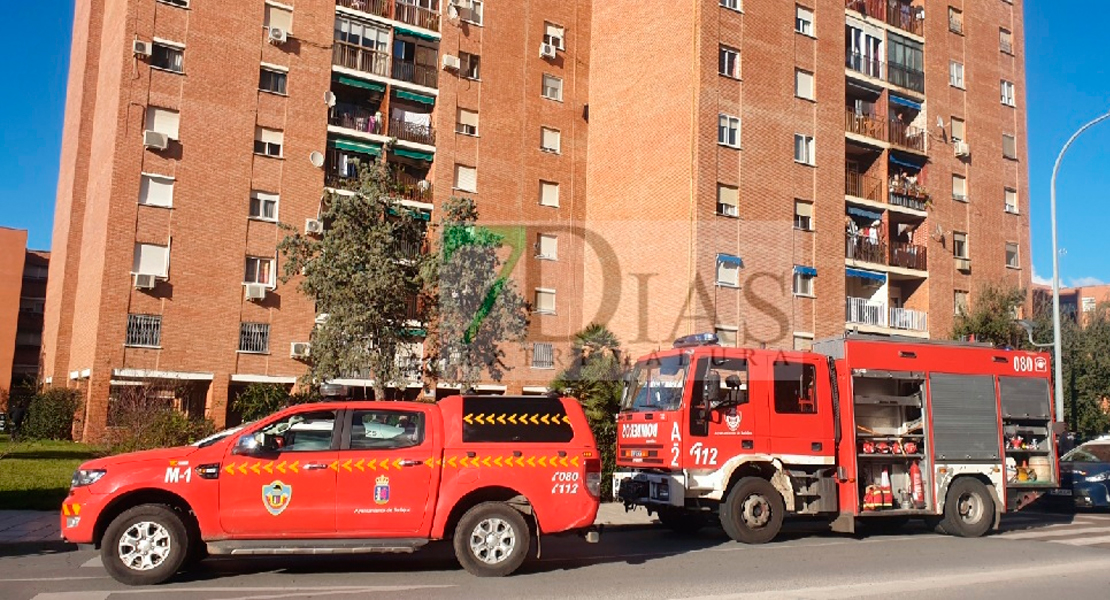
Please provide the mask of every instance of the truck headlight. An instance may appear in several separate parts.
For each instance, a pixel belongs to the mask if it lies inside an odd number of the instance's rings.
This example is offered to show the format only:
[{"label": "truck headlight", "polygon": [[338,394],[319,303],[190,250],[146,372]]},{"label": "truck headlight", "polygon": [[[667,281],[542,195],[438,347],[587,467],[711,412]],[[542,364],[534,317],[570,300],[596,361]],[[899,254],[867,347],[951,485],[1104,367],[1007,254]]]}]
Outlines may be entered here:
[{"label": "truck headlight", "polygon": [[81,487],[91,485],[97,482],[106,474],[106,470],[102,469],[80,469],[75,472],[71,482],[71,488]]},{"label": "truck headlight", "polygon": [[1110,477],[1110,471],[1106,471],[1101,473],[1085,477],[1085,481],[1093,483],[1102,482],[1106,482]]}]

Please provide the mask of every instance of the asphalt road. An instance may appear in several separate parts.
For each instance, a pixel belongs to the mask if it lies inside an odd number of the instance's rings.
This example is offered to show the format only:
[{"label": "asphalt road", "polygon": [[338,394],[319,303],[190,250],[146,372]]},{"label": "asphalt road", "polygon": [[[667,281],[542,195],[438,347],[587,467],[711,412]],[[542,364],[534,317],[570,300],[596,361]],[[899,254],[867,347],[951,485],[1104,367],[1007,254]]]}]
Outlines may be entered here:
[{"label": "asphalt road", "polygon": [[541,559],[528,562],[517,575],[503,579],[475,579],[456,566],[447,545],[434,546],[412,556],[315,557],[211,559],[166,585],[147,588],[127,588],[108,578],[95,552],[26,547],[0,548],[0,598],[7,600],[201,600],[397,598],[413,599],[506,598],[706,599],[793,598],[1026,598],[1107,597],[1110,589],[1110,515],[1031,515],[1007,516],[1000,534],[972,540],[935,535],[913,524],[894,534],[856,537],[829,533],[818,525],[796,524],[780,541],[759,547],[732,543],[717,529],[691,537],[676,536],[659,528],[633,528],[605,531],[600,544],[589,545],[574,538],[544,538]]}]

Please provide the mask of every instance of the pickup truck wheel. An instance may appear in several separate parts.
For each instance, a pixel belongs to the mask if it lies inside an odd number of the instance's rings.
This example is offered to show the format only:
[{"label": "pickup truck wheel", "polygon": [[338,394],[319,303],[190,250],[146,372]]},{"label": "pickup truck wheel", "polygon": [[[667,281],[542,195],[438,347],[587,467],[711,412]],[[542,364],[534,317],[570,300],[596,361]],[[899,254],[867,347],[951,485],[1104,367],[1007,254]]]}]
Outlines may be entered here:
[{"label": "pickup truck wheel", "polygon": [[748,477],[740,480],[735,484],[720,507],[720,519],[722,526],[731,539],[742,543],[757,544],[771,542],[781,529],[785,510],[783,499],[779,493],[769,481],[756,477]]},{"label": "pickup truck wheel", "polygon": [[151,585],[165,582],[178,571],[189,553],[189,540],[187,530],[180,517],[171,509],[163,505],[146,504],[134,507],[118,515],[108,526],[101,543],[101,557],[106,570],[116,580],[127,585]]},{"label": "pickup truck wheel", "polygon": [[993,522],[995,506],[992,497],[982,482],[974,478],[964,477],[957,480],[949,486],[945,502],[944,518],[937,528],[940,532],[961,537],[980,537],[988,532]]},{"label": "pickup truck wheel", "polygon": [[464,569],[475,576],[484,577],[500,577],[509,575],[518,569],[525,559],[530,546],[530,531],[522,513],[501,502],[485,502],[472,507],[461,518],[454,532],[453,543],[456,557]]},{"label": "pickup truck wheel", "polygon": [[696,512],[680,509],[665,509],[658,512],[658,517],[661,524],[676,533],[693,535],[709,524],[704,514]]}]

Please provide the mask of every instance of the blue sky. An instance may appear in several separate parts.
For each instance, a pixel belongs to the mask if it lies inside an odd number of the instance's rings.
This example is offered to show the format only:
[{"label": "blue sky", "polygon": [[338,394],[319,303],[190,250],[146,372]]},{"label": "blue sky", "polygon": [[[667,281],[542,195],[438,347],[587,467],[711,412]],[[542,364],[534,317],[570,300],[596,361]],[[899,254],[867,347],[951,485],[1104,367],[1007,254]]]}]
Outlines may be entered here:
[{"label": "blue sky", "polygon": [[[49,248],[50,242],[66,84],[73,0],[54,0],[43,3],[0,0],[0,23],[4,23],[8,46],[25,50],[0,54],[0,79],[6,87],[0,101],[0,225],[28,229],[31,247]],[[1028,0],[1025,7],[1031,199],[1034,273],[1046,282],[1051,275],[1051,246],[1049,220],[1049,182],[1054,159],[1065,141],[1083,123],[1110,110],[1110,61],[1103,41],[1084,24],[1102,5],[1094,0],[1072,1],[1068,10],[1061,10],[1059,0]],[[1070,150],[1061,169],[1058,184],[1062,281],[1066,284],[1110,282],[1110,230],[1110,183],[1110,170],[1105,163],[1110,159],[1110,121],[1087,132]]]}]

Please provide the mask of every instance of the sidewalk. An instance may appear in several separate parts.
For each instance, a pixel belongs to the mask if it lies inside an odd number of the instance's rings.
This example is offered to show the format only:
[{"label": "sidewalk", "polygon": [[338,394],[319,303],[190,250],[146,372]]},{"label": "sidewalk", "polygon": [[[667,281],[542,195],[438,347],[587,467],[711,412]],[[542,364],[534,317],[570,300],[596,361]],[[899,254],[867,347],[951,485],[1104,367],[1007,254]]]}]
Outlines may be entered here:
[{"label": "sidewalk", "polygon": [[601,504],[595,524],[610,527],[624,527],[651,526],[657,520],[655,515],[649,517],[645,509],[641,507],[627,513],[620,502],[610,502]]}]

